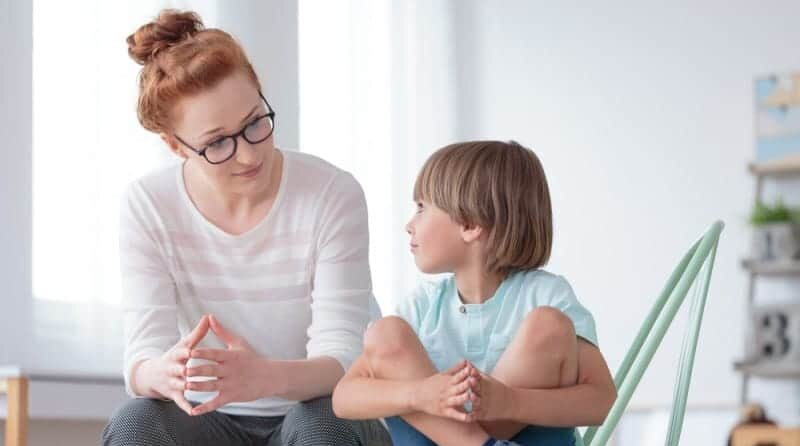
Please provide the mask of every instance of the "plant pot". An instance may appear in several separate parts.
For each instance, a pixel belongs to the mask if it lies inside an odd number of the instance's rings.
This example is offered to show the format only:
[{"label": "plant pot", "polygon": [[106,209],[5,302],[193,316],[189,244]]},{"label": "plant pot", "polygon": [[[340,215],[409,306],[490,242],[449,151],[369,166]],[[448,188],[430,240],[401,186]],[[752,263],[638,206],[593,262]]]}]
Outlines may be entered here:
[{"label": "plant pot", "polygon": [[795,228],[793,224],[789,222],[783,223],[773,223],[756,226],[754,231],[752,247],[754,259],[758,260],[783,261],[794,259],[798,252],[798,240],[795,233]]}]

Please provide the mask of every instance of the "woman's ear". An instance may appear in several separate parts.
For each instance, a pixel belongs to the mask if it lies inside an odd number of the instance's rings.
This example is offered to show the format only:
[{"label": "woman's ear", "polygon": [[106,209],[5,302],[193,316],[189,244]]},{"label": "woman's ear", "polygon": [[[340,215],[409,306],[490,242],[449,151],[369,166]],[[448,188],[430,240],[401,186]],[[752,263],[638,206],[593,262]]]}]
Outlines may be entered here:
[{"label": "woman's ear", "polygon": [[187,158],[186,154],[181,146],[179,146],[179,142],[172,135],[165,133],[160,133],[161,138],[172,152],[177,156],[183,159]]},{"label": "woman's ear", "polygon": [[471,243],[477,240],[482,236],[484,232],[482,227],[478,225],[470,225],[472,226],[464,225],[460,226],[460,231],[462,240],[466,243]]}]

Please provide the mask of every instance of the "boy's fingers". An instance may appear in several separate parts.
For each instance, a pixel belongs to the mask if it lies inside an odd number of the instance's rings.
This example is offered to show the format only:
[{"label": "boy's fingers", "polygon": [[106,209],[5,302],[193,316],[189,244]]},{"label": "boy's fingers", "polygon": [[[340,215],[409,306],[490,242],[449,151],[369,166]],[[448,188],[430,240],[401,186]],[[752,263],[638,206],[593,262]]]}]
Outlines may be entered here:
[{"label": "boy's fingers", "polygon": [[446,406],[452,408],[459,407],[463,406],[466,402],[470,400],[470,394],[466,393],[463,393],[458,395],[449,397],[446,401]]},{"label": "boy's fingers", "polygon": [[471,385],[470,386],[470,390],[477,395],[481,396],[481,382],[476,379],[472,378],[470,378]]},{"label": "boy's fingers", "polygon": [[469,374],[469,370],[465,367],[453,374],[452,373],[452,377],[450,381],[451,384],[455,384],[459,383],[465,379]]},{"label": "boy's fingers", "polygon": [[465,379],[458,383],[454,384],[450,386],[448,394],[452,396],[458,395],[467,391],[471,387],[469,379]]}]

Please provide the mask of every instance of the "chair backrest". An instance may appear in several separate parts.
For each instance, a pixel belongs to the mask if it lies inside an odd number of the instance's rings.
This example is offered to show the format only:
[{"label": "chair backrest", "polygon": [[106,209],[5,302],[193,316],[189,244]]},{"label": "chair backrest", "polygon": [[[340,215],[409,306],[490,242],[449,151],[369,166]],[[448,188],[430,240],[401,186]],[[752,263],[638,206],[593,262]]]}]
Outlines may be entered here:
[{"label": "chair backrest", "polygon": [[671,446],[679,443],[685,411],[687,398],[702,319],[719,238],[724,225],[721,221],[716,221],[706,232],[689,250],[672,273],[659,297],[647,316],[615,376],[615,380],[618,396],[603,424],[599,427],[589,428],[583,436],[583,443],[590,446],[604,446],[616,427],[633,394],[662,340],[690,289],[694,290],[687,329],[684,335],[674,392],[670,421],[665,445]]}]

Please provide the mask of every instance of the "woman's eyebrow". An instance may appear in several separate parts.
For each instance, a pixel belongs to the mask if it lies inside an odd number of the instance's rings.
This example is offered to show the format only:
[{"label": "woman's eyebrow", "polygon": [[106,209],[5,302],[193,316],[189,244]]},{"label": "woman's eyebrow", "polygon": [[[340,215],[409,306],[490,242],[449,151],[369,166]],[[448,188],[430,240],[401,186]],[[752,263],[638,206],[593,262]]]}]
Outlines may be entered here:
[{"label": "woman's eyebrow", "polygon": [[243,118],[240,122],[240,124],[244,124],[249,118],[253,116],[253,114],[257,111],[260,106],[260,105],[261,104],[257,105],[248,113],[248,115]]},{"label": "woman's eyebrow", "polygon": [[[246,121],[258,110],[259,106],[260,105],[256,105],[240,122],[240,124],[242,124]],[[203,137],[210,134],[225,129],[222,127],[217,127],[215,128],[207,131],[201,134],[200,137]]]}]

